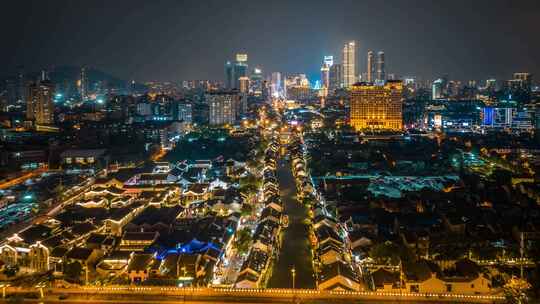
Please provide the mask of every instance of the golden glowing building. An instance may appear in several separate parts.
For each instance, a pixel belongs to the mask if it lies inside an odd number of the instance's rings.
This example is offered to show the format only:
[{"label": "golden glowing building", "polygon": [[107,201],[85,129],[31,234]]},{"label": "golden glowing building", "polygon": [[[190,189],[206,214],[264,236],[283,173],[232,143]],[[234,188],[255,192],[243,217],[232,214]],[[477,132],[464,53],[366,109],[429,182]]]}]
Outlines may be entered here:
[{"label": "golden glowing building", "polygon": [[398,131],[402,129],[402,94],[403,86],[401,81],[389,81],[382,85],[377,85],[370,83],[357,83],[352,86],[350,100],[350,123],[357,131],[368,130],[393,130]]}]

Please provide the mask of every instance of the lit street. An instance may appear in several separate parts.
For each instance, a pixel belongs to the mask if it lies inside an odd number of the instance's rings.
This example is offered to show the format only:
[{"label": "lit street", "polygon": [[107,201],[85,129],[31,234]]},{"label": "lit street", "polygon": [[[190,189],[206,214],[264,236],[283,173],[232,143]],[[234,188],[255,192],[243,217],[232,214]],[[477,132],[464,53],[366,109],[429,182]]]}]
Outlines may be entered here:
[{"label": "lit street", "polygon": [[11,302],[24,299],[25,303],[154,303],[211,303],[290,303],[294,301],[302,303],[350,303],[354,301],[358,303],[397,303],[408,302],[417,303],[421,302],[450,303],[504,303],[504,297],[483,295],[465,295],[449,293],[445,294],[399,293],[324,291],[309,289],[249,289],[184,288],[168,287],[89,287],[87,288],[72,288],[68,289],[58,288],[44,290],[44,298],[40,299],[38,290],[34,288],[23,289],[19,288],[8,289],[7,297]]}]

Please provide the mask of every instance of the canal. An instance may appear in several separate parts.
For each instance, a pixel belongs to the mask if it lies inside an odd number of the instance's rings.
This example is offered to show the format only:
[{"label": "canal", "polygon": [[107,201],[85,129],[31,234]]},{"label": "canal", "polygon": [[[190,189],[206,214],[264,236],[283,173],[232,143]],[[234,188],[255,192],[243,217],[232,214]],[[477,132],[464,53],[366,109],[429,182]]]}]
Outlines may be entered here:
[{"label": "canal", "polygon": [[274,262],[271,276],[267,285],[268,288],[292,288],[292,277],[291,270],[293,266],[296,271],[295,288],[315,288],[315,284],[311,248],[309,241],[309,227],[305,220],[308,219],[308,211],[306,207],[299,203],[296,199],[296,188],[290,162],[282,159],[279,163],[277,174],[280,189],[280,193],[284,208],[284,214],[288,215],[289,219],[289,226],[282,231],[282,247]]}]

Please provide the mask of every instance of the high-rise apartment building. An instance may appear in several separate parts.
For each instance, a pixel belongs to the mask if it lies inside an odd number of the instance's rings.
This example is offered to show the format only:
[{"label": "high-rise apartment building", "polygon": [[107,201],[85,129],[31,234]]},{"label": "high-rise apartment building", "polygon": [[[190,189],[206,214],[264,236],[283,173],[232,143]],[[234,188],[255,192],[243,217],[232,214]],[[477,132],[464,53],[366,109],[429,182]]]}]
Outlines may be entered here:
[{"label": "high-rise apartment building", "polygon": [[87,72],[85,67],[82,67],[80,72],[80,76],[79,91],[81,98],[84,101],[86,101],[88,97],[88,81]]},{"label": "high-rise apartment building", "polygon": [[350,123],[353,128],[358,131],[365,130],[393,130],[398,131],[402,129],[402,98],[403,86],[401,81],[389,81],[384,84],[358,83],[352,86],[350,96]]},{"label": "high-rise apartment building", "polygon": [[239,89],[240,93],[242,93],[247,94],[249,91],[250,80],[249,79],[247,76],[244,76],[239,78]]},{"label": "high-rise apartment building", "polygon": [[530,91],[532,86],[532,75],[529,73],[523,72],[513,73],[513,79],[516,84],[522,89]]},{"label": "high-rise apartment building", "polygon": [[485,85],[485,89],[489,92],[494,92],[499,89],[498,88],[497,80],[495,79],[487,79]]},{"label": "high-rise apartment building", "polygon": [[42,79],[42,80],[29,85],[27,96],[27,105],[26,116],[27,120],[33,120],[36,125],[50,125],[54,124],[54,100],[55,88],[53,83],[46,79]]},{"label": "high-rise apartment building", "polygon": [[385,59],[385,55],[383,51],[379,51],[377,55],[377,74],[376,81],[386,81],[386,76]]},{"label": "high-rise apartment building", "polygon": [[355,41],[349,41],[344,45],[342,55],[343,61],[342,59],[343,71],[343,86],[346,88],[350,88],[356,81],[356,62],[355,58],[356,54],[356,45]]},{"label": "high-rise apartment building", "polygon": [[206,94],[206,102],[208,103],[209,113],[209,125],[217,125],[234,124],[241,114],[242,110],[245,110],[244,98],[242,98],[236,89],[231,91],[220,91],[210,92]]},{"label": "high-rise apartment building", "polygon": [[188,123],[192,123],[193,121],[193,114],[192,103],[182,102],[177,105],[178,106],[177,110],[178,114],[177,120],[185,122]]}]

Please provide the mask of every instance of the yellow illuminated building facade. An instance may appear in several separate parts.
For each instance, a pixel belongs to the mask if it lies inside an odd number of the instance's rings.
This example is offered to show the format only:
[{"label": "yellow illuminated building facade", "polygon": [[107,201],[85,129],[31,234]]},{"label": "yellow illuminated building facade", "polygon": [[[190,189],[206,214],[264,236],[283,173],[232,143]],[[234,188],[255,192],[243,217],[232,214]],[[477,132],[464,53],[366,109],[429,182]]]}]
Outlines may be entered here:
[{"label": "yellow illuminated building facade", "polygon": [[367,130],[391,130],[398,131],[402,130],[402,96],[403,86],[401,81],[389,81],[382,85],[378,85],[370,83],[357,83],[352,86],[350,100],[350,123],[353,128],[358,131]]}]

